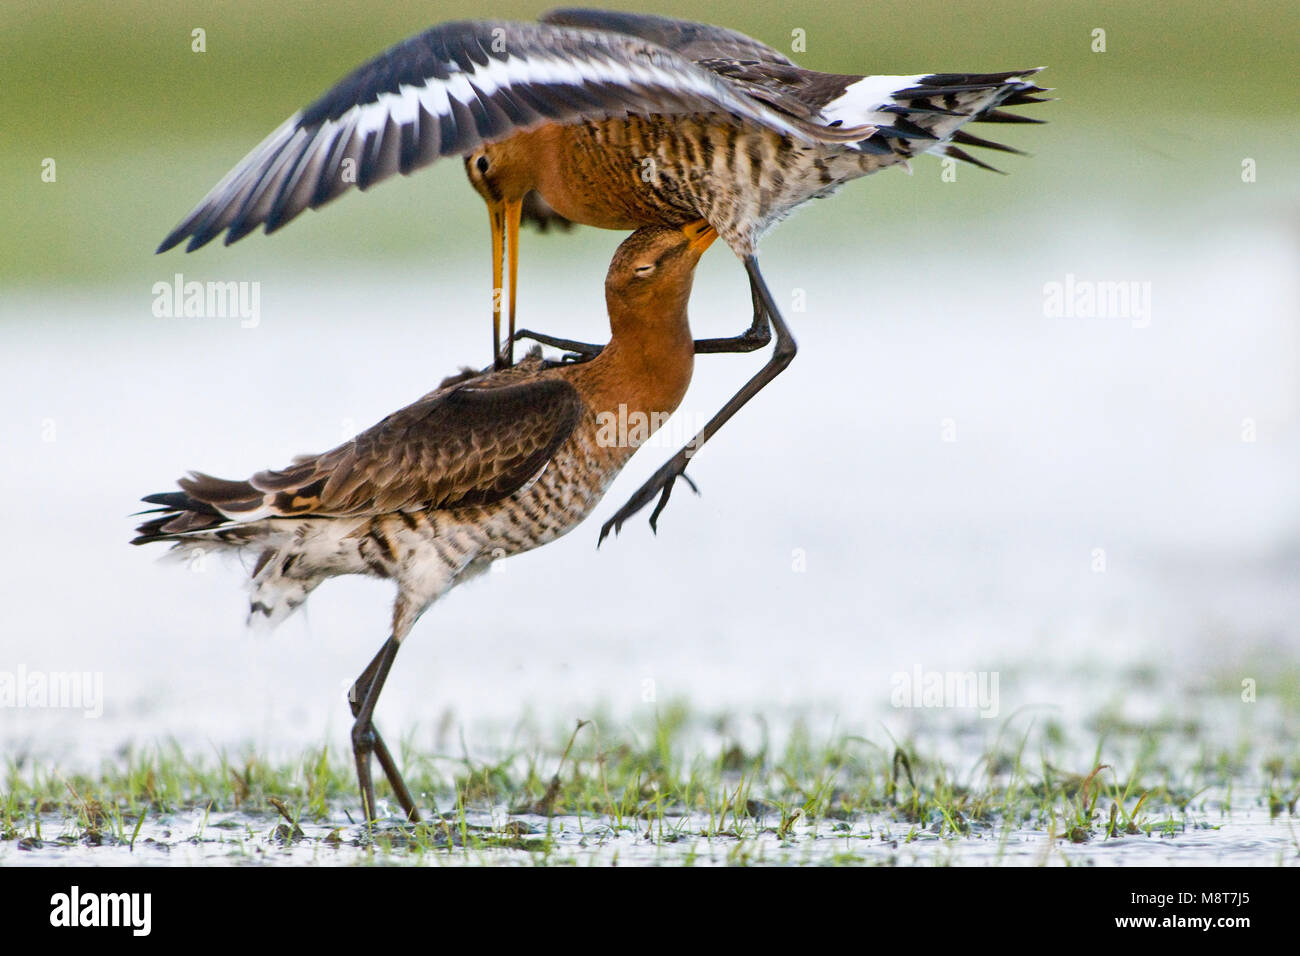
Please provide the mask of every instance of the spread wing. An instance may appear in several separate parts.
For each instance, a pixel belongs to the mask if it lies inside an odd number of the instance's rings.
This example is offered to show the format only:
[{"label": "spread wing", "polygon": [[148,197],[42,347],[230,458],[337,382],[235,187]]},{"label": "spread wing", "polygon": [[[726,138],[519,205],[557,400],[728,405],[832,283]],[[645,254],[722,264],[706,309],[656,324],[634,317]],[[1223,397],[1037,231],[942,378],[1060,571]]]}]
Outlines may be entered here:
[{"label": "spread wing", "polygon": [[283,517],[371,515],[489,504],[509,496],[535,478],[574,431],[585,408],[575,388],[562,379],[550,378],[494,387],[463,384],[440,390],[388,417],[350,441],[324,454],[301,458],[285,470],[260,472],[247,481],[228,481],[196,473],[177,482],[183,491],[148,496],[144,501],[161,505],[164,514],[141,525],[136,543],[182,533],[213,530],[228,524]]},{"label": "spread wing", "polygon": [[188,239],[187,250],[194,250],[225,232],[227,245],[263,225],[271,233],[307,209],[319,207],[354,186],[363,189],[398,172],[406,174],[446,156],[462,155],[485,143],[551,122],[568,123],[636,113],[723,113],[811,142],[852,143],[873,132],[828,125],[818,117],[787,112],[755,99],[716,73],[667,48],[633,35],[544,24],[476,21],[442,24],[399,44],[353,72],[315,102],[290,118],[240,162],[160,244],[160,253]]}]

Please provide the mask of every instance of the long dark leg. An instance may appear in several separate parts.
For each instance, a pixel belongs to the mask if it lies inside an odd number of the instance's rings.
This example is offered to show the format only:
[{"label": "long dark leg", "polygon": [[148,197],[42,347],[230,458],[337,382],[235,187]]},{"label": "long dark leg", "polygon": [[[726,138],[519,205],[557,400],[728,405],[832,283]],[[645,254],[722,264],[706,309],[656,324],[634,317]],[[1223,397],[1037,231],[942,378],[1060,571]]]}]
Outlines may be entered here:
[{"label": "long dark leg", "polygon": [[374,820],[376,804],[369,760],[372,753],[377,757],[394,792],[410,822],[417,823],[420,818],[414,802],[387,747],[373,725],[372,718],[377,701],[400,644],[397,640],[390,638],[354,683],[349,693],[349,701],[355,720],[352,732],[353,749],[363,801],[363,809],[367,824]]},{"label": "long dark leg", "polygon": [[601,352],[604,346],[560,338],[524,329],[517,332],[514,337],[515,340],[530,339],[544,345],[563,350],[573,355],[575,361],[587,361],[593,358]]},{"label": "long dark leg", "polygon": [[[417,824],[421,819],[417,808],[389,750],[372,722],[370,730],[370,738],[373,743],[373,753],[378,759],[393,790],[409,821]],[[349,694],[349,702],[355,718],[359,714],[363,700],[383,652],[383,649],[353,686]]]},{"label": "long dark leg", "polygon": [[[751,281],[751,292],[754,310],[751,327],[745,332],[734,337],[694,340],[694,350],[697,354],[747,353],[763,348],[771,342],[771,333],[766,310],[757,287]],[[530,339],[539,343],[571,353],[574,361],[588,361],[603,351],[603,346],[560,338],[527,330],[520,330],[514,336],[515,340]]]},{"label": "long dark leg", "polygon": [[743,259],[756,298],[761,304],[775,331],[776,343],[771,357],[765,366],[746,383],[701,430],[690,442],[652,476],[602,528],[597,545],[613,530],[616,534],[625,522],[659,494],[660,498],[650,517],[651,530],[657,530],[657,518],[667,504],[676,477],[685,477],[684,470],[692,457],[733,415],[790,364],[797,351],[797,346],[777,308],[759,270],[756,258],[752,255]]}]

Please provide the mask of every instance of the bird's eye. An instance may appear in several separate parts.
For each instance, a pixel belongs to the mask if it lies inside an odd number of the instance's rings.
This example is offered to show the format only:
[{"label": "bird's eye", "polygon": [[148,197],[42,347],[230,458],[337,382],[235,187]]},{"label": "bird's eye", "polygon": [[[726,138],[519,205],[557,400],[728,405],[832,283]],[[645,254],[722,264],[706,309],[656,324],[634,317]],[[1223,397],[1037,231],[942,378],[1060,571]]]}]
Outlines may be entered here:
[{"label": "bird's eye", "polygon": [[486,156],[481,156],[477,159],[476,166],[480,173],[486,173],[489,167],[489,162]]},{"label": "bird's eye", "polygon": [[643,277],[648,276],[655,271],[656,265],[654,264],[643,264],[635,268],[635,274]]}]

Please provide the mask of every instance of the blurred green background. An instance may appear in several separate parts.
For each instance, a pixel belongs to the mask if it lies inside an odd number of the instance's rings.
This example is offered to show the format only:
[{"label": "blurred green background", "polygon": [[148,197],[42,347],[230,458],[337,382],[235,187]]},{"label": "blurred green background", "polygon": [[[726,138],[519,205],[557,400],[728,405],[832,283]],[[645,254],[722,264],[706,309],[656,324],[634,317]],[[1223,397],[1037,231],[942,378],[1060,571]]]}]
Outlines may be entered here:
[{"label": "blurred green background", "polygon": [[[1045,127],[988,127],[1036,155],[1031,159],[992,157],[1014,177],[1008,181],[963,167],[962,176],[981,177],[970,189],[944,190],[931,159],[928,175],[871,177],[869,193],[818,205],[818,223],[843,223],[869,212],[872,222],[905,230],[948,219],[1033,208],[1038,216],[1070,217],[1103,204],[1126,216],[1180,217],[1210,229],[1219,200],[1262,215],[1297,212],[1295,152],[1300,103],[1296,72],[1300,5],[1276,2],[1051,2],[896,0],[761,3],[663,0],[652,11],[726,24],[789,51],[792,29],[806,30],[807,51],[794,57],[808,67],[839,72],[981,71],[1047,65],[1042,83],[1055,88],[1060,101],[1029,112],[1052,123]],[[440,21],[468,17],[530,19],[553,4],[498,0],[492,3],[215,0],[9,3],[1,5],[3,130],[0,152],[5,227],[0,233],[0,280],[6,285],[151,280],[200,263],[177,254],[155,261],[151,252],[165,233],[264,135],[358,64],[395,42]],[[351,194],[272,238],[253,236],[228,249],[205,248],[203,265],[226,269],[274,261],[290,268],[323,269],[362,258],[415,257],[452,264],[486,258],[486,217],[457,163],[444,163],[404,181],[384,182],[363,199]],[[568,239],[567,255],[613,242],[608,236]],[[1258,182],[1243,192],[1239,169],[1245,156],[1258,162]],[[41,182],[41,162],[48,156],[57,161],[57,184]],[[191,29],[205,29],[207,53],[191,53]],[[1106,53],[1091,51],[1096,28],[1106,30]],[[644,9],[646,5],[614,2],[606,6]]]}]

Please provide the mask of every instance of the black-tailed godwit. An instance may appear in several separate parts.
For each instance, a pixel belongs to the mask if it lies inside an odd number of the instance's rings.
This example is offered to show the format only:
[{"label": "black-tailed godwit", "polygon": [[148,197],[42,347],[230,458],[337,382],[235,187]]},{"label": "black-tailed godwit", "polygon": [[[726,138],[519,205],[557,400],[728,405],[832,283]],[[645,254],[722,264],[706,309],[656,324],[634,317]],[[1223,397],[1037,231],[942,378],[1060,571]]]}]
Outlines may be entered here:
[{"label": "black-tailed godwit", "polygon": [[[1000,107],[1038,102],[1032,69],[988,74],[844,75],[806,70],[770,46],[725,28],[653,16],[566,8],[546,14],[538,24],[478,21],[443,24],[399,44],[357,70],[288,121],[244,159],[166,239],[160,252],[188,239],[193,250],[224,232],[231,243],[263,224],[270,232],[355,185],[362,189],[396,172],[407,173],[447,155],[464,155],[469,179],[488,204],[492,229],[494,357],[507,365],[514,339],[518,229],[526,206],[539,217],[619,229],[706,219],[744,263],[754,304],[751,326],[739,336],[696,342],[697,352],[752,351],[778,339],[770,360],[683,449],[650,479],[603,529],[602,538],[659,494],[652,527],[692,455],[730,416],[789,364],[797,347],[760,274],[755,251],[761,235],[800,203],[829,194],[845,183],[928,151],[983,165],[957,144],[1017,152],[963,131],[970,122],[1036,122]],[[500,331],[503,254],[509,282],[509,330],[503,356]],[[594,346],[527,332],[538,341],[591,354]]]},{"label": "black-tailed godwit", "polygon": [[[195,473],[177,482],[182,490],[151,495],[143,500],[158,505],[132,543],[173,542],[176,549],[211,548],[254,555],[250,616],[277,622],[301,604],[324,579],[348,573],[392,579],[397,587],[390,637],[352,686],[353,746],[367,822],[376,818],[370,756],[376,756],[409,820],[418,820],[418,810],[371,718],[397,651],[419,616],[452,587],[486,570],[493,561],[547,544],[583,522],[639,444],[677,407],[690,382],[695,354],[686,310],[696,262],[717,234],[703,221],[683,228],[643,227],[621,244],[610,265],[605,287],[611,332],[610,343],[591,362],[558,364],[541,361],[540,350],[509,369],[457,375],[436,390],[328,453],[298,458],[284,470],[260,472],[247,481],[229,481]],[[618,429],[618,422],[645,421],[641,429]]]}]

